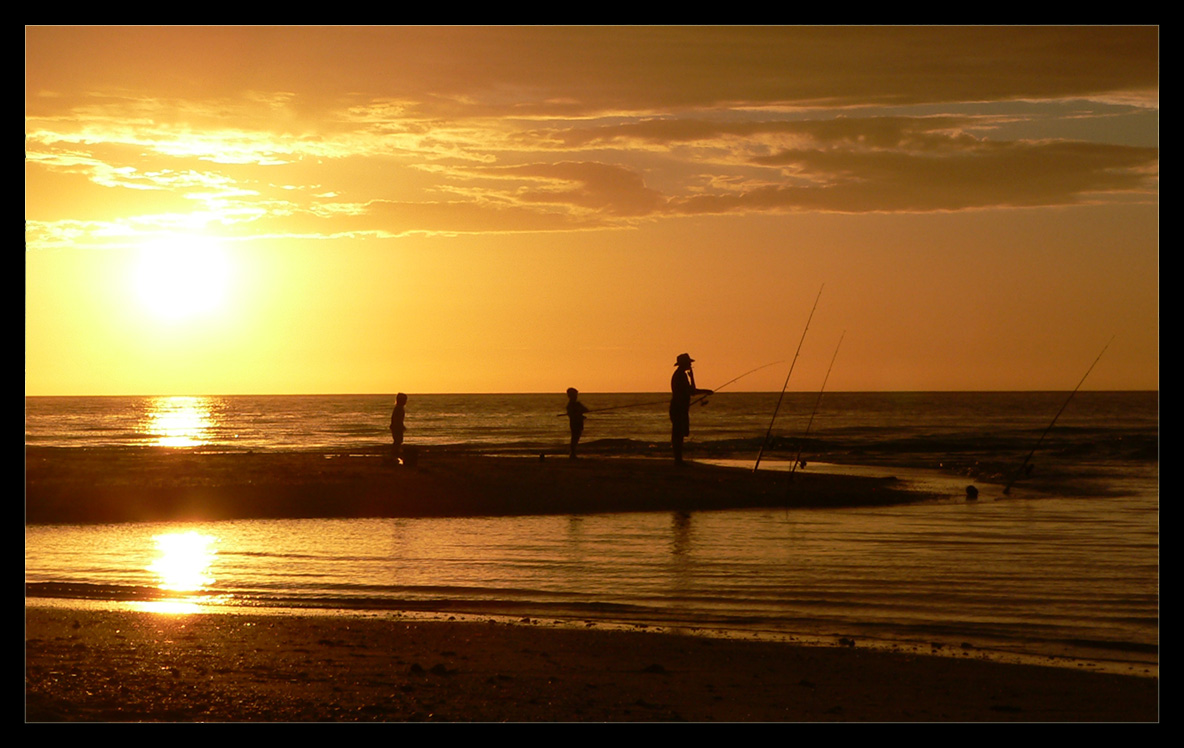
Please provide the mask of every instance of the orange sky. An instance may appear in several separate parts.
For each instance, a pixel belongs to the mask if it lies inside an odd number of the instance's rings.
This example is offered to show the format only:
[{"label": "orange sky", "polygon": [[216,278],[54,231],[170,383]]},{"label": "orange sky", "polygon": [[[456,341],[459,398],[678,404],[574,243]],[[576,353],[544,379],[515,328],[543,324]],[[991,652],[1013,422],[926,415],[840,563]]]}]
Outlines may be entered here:
[{"label": "orange sky", "polygon": [[677,353],[692,353],[700,385],[709,387],[776,360],[728,389],[780,390],[818,291],[823,290],[789,389],[816,391],[844,334],[827,390],[1072,389],[1111,338],[1085,389],[1159,389],[1158,28],[648,27],[27,27],[25,31],[26,394],[206,394],[664,390]]}]

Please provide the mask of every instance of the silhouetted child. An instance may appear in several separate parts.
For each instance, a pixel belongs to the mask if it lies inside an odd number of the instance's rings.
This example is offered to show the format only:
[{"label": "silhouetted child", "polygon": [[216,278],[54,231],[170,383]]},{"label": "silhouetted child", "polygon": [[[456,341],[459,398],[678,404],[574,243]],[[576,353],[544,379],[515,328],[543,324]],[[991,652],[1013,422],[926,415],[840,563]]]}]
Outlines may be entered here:
[{"label": "silhouetted child", "polygon": [[402,449],[405,429],[404,420],[407,395],[403,393],[398,393],[396,399],[396,404],[392,412],[390,423],[390,429],[392,440],[392,459],[395,464],[402,464]]},{"label": "silhouetted child", "polygon": [[570,458],[576,458],[576,449],[584,427],[585,414],[588,410],[583,404],[578,401],[578,391],[574,388],[568,388],[566,392],[568,397],[566,412],[569,419],[571,436],[570,443]]}]

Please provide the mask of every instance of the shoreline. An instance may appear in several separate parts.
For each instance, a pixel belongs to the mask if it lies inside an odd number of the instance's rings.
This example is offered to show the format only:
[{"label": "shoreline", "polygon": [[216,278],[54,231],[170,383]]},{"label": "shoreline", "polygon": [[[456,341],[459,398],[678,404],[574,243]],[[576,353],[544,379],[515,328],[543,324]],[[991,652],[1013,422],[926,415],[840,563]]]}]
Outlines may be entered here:
[{"label": "shoreline", "polygon": [[415,468],[391,465],[385,448],[288,452],[206,453],[179,450],[82,449],[27,447],[25,454],[25,524],[77,524],[149,521],[289,518],[496,516],[644,511],[697,511],[717,509],[870,506],[918,502],[940,497],[911,490],[894,478],[800,471],[790,483],[785,473],[749,470],[692,462],[677,467],[669,458],[588,456],[573,461],[564,457],[498,456],[459,450],[422,450]]},{"label": "shoreline", "polygon": [[26,721],[303,722],[342,721],[544,722],[1158,722],[1158,678],[845,646],[702,637],[665,632],[546,626],[537,621],[415,620],[396,615],[340,616],[101,611],[26,605]]},{"label": "shoreline", "polygon": [[854,647],[903,655],[982,660],[1003,664],[1031,665],[1155,679],[1159,678],[1159,660],[1121,659],[1101,653],[1093,656],[1048,650],[1015,649],[980,641],[972,643],[964,637],[939,642],[940,636],[921,639],[879,638],[862,633],[842,633],[762,627],[728,626],[715,623],[661,620],[633,617],[614,617],[519,610],[515,611],[468,604],[439,606],[414,604],[390,606],[248,605],[181,597],[108,598],[43,595],[26,589],[25,607],[69,611],[115,612],[175,615],[195,614],[276,617],[307,617],[328,619],[387,618],[423,622],[484,622],[511,625],[526,623],[534,627],[644,632],[733,641],[753,641],[794,646],[833,648]]}]

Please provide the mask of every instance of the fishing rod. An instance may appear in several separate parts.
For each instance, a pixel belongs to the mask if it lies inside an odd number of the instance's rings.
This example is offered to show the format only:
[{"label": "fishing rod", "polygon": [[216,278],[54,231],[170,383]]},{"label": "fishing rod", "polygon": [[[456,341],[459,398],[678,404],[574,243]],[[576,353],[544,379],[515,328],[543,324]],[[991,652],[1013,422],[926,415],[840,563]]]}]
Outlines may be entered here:
[{"label": "fishing rod", "polygon": [[732,379],[713,389],[710,393],[703,395],[692,403],[691,405],[705,403],[708,398],[725,387],[748,375],[760,370],[783,362],[783,360],[778,360],[755,368],[744,373]]},{"label": "fishing rod", "polygon": [[767,446],[772,429],[785,392],[801,349],[807,331],[811,320],[818,304],[824,285],[824,283],[819,291],[809,315],[795,354],[788,372],[771,419],[768,429],[759,451],[752,471],[755,473],[759,467],[766,446]]},{"label": "fishing rod", "polygon": [[1074,396],[1114,339],[1113,335],[1110,340],[1103,348],[1094,361],[1087,370],[1077,385],[1067,398],[1059,410],[1027,456],[1023,463],[1003,490],[1003,495],[1009,495],[1010,489],[1023,473],[1034,454],[1044,439],[1051,430]]},{"label": "fishing rod", "polygon": [[796,469],[800,463],[802,451],[805,440],[808,435],[816,413],[821,403],[826,384],[828,380],[840,346],[845,335],[844,330],[837,345],[825,376],[817,399],[801,441],[799,444],[799,448],[790,472],[790,480],[792,481]]},{"label": "fishing rod", "polygon": [[[779,360],[759,366],[744,373],[720,385],[707,394],[694,401],[691,405],[702,403],[709,397],[724,388],[755,372],[783,362],[783,360]],[[656,401],[649,401],[642,403],[635,403],[592,409],[585,412],[587,413],[596,413],[614,410],[661,404],[668,402],[668,399]]]}]

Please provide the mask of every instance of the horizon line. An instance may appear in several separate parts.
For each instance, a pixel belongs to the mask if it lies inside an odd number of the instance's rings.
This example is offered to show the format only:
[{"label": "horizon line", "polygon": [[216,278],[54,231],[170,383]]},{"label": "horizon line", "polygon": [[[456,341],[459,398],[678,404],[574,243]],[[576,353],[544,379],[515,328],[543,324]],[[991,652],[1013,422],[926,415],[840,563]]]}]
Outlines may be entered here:
[{"label": "horizon line", "polygon": [[[564,389],[529,391],[409,392],[394,389],[389,392],[318,392],[274,393],[250,392],[224,393],[180,393],[54,394],[24,394],[25,398],[74,397],[129,397],[134,398],[157,397],[392,397],[401,392],[417,396],[496,396],[519,395],[564,395]],[[874,390],[841,390],[825,391],[825,395],[842,394],[935,394],[1022,393],[1065,393],[1073,390],[1066,389],[964,389]],[[666,394],[666,390],[579,390],[581,395],[655,395]],[[1160,388],[1120,388],[1092,389],[1082,388],[1077,392],[1120,393],[1158,393]],[[709,396],[741,394],[778,394],[779,390],[734,390],[727,392],[713,393]],[[801,390],[787,389],[785,394],[818,394],[818,390]]]}]

